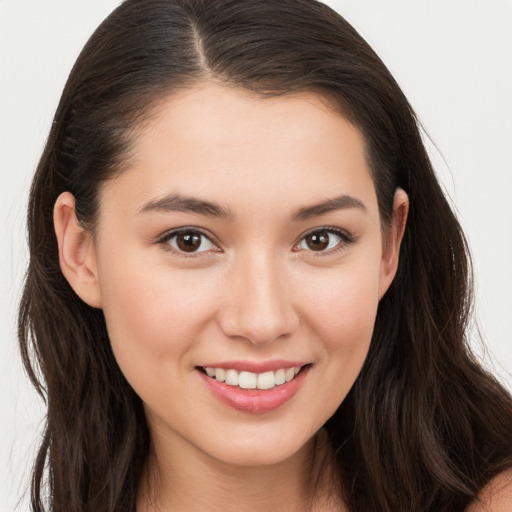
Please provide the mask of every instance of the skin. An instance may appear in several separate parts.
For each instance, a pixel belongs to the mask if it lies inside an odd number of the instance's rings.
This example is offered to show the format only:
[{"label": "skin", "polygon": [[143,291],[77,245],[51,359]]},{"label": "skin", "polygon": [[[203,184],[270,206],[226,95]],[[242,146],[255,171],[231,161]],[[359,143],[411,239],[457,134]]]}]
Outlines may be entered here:
[{"label": "skin", "polygon": [[509,512],[512,508],[512,469],[509,469],[496,477],[488,484],[482,490],[479,495],[479,500],[475,502],[468,507],[467,512]]},{"label": "skin", "polygon": [[[101,191],[99,221],[94,236],[78,226],[74,213],[74,198],[68,193],[61,194],[54,209],[61,267],[70,284],[85,302],[104,311],[113,350],[123,373],[144,402],[152,439],[152,454],[148,466],[149,479],[142,483],[138,510],[273,510],[286,504],[286,510],[341,510],[328,469],[329,451],[318,432],[341,403],[360,372],[370,344],[377,307],[395,275],[408,206],[407,195],[399,189],[395,196],[393,224],[383,231],[361,132],[327,106],[320,96],[307,93],[263,100],[246,92],[209,83],[166,97],[136,138],[127,171],[104,185]],[[235,410],[212,394],[197,368],[218,361],[267,361],[276,359],[302,361],[311,365],[297,393],[281,407],[263,414]],[[166,196],[178,194],[212,202],[230,212],[223,216],[150,207]],[[190,226],[206,234],[199,251],[192,254],[180,252],[171,231]],[[348,206],[293,219],[295,213],[343,194],[353,199]],[[320,231],[330,244],[326,250],[308,244],[306,235]],[[308,484],[312,473],[320,482],[315,491]]]}]

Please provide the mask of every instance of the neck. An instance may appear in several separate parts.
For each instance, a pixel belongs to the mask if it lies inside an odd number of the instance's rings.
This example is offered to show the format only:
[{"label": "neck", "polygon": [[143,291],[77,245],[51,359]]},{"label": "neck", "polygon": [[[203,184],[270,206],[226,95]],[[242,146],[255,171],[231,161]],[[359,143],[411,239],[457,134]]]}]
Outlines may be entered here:
[{"label": "neck", "polygon": [[186,445],[172,446],[161,442],[158,435],[153,436],[153,445],[144,480],[139,491],[138,512],[192,512],[196,511],[227,512],[243,510],[249,512],[264,512],[282,509],[303,512],[335,510],[341,510],[339,501],[331,497],[338,493],[332,477],[332,466],[326,436],[317,434],[289,458],[276,464],[261,466],[234,466],[212,458],[203,452],[192,449]]}]

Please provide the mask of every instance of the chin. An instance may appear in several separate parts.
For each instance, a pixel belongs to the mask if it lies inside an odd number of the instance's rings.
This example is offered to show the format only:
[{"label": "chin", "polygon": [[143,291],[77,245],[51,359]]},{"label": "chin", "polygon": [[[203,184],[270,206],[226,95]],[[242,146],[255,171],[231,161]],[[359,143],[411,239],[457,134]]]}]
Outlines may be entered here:
[{"label": "chin", "polygon": [[309,438],[294,439],[287,435],[277,436],[266,436],[262,433],[257,439],[245,440],[239,443],[231,441],[228,447],[224,446],[210,452],[212,456],[228,465],[247,468],[256,467],[272,466],[290,461],[297,457],[303,457],[305,451],[308,451],[314,441],[314,434]]}]

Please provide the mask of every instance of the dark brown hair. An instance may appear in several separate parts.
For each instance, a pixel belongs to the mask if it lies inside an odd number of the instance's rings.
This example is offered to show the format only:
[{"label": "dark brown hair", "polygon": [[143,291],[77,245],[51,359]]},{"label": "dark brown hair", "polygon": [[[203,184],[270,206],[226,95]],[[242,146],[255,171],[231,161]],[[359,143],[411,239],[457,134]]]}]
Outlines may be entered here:
[{"label": "dark brown hair", "polygon": [[319,91],[364,134],[384,226],[390,219],[395,189],[401,186],[409,194],[410,210],[396,278],[380,303],[370,350],[363,368],[349,395],[326,425],[342,478],[339,490],[351,512],[406,510],[412,512],[462,511],[491,478],[512,465],[512,400],[505,390],[482,369],[469,350],[466,335],[471,306],[471,268],[464,236],[435,176],[424,147],[414,113],[392,76],[371,48],[341,16],[315,0],[127,0],[100,25],[83,50],[68,79],[32,186],[28,216],[30,261],[19,317],[19,339],[28,375],[47,403],[47,423],[32,477],[32,510],[62,512],[134,512],[137,490],[148,454],[149,436],[141,401],[125,380],[112,354],[102,311],[91,308],[75,295],[60,271],[52,217],[53,204],[61,192],[70,191],[76,198],[78,221],[94,230],[99,185],[124,169],[135,130],[162,97],[206,79],[246,89],[265,97],[301,91]]}]

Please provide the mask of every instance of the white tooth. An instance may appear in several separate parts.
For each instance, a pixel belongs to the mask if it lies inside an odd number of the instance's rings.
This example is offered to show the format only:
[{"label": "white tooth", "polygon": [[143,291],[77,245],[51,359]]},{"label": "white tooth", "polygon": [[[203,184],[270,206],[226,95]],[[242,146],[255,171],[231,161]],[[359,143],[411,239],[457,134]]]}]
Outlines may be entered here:
[{"label": "white tooth", "polygon": [[238,384],[240,388],[247,389],[256,389],[257,381],[257,376],[256,374],[251,372],[241,371],[239,375],[239,382]]},{"label": "white tooth", "polygon": [[285,383],[286,382],[285,371],[284,369],[280,369],[275,372],[275,384],[277,385],[281,385]]},{"label": "white tooth", "polygon": [[300,369],[300,367],[294,367],[294,374],[297,375],[299,373]]},{"label": "white tooth", "polygon": [[276,386],[275,376],[273,371],[269,371],[258,375],[257,380],[257,388],[261,390],[271,389],[272,388]]},{"label": "white tooth", "polygon": [[210,367],[206,367],[205,370],[208,376],[210,377],[214,377],[215,375],[215,369]]},{"label": "white tooth", "polygon": [[293,379],[295,375],[294,370],[294,368],[289,368],[285,370],[285,378],[286,382],[288,382]]},{"label": "white tooth", "polygon": [[239,384],[239,378],[238,373],[236,370],[232,369],[228,369],[225,374],[225,383],[232,386],[238,386]]},{"label": "white tooth", "polygon": [[216,368],[215,371],[215,376],[216,380],[218,380],[222,382],[224,382],[225,378],[225,370],[220,368]]}]

